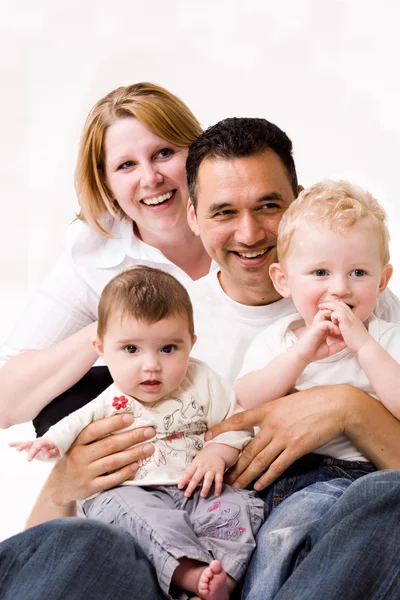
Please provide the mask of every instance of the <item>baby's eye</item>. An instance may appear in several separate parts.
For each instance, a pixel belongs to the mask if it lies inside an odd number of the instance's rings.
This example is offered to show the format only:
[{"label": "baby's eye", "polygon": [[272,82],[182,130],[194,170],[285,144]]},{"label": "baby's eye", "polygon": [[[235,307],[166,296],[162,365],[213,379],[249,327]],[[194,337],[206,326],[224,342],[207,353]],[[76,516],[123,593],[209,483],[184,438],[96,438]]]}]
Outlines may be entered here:
[{"label": "baby's eye", "polygon": [[314,274],[318,277],[323,277],[327,275],[329,273],[324,269],[319,269],[315,271],[314,270]]},{"label": "baby's eye", "polygon": [[174,345],[171,344],[169,345],[164,346],[161,350],[162,353],[166,353],[167,354],[172,353],[178,348]]},{"label": "baby's eye", "polygon": [[123,349],[125,352],[133,354],[138,352],[138,348],[134,345],[128,345],[123,348]]},{"label": "baby's eye", "polygon": [[355,269],[351,272],[351,276],[352,275],[356,277],[361,277],[366,274],[365,270],[361,269]]}]

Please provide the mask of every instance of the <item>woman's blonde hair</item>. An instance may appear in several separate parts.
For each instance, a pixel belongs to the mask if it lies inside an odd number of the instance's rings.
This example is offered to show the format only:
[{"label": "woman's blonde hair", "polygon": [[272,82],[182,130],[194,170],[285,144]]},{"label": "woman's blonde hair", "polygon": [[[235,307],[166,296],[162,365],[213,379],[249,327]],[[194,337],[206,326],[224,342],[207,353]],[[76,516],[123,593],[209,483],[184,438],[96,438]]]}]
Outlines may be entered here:
[{"label": "woman's blonde hair", "polygon": [[277,248],[279,261],[282,262],[289,253],[292,236],[302,221],[318,223],[328,227],[333,231],[339,233],[345,233],[346,229],[353,227],[363,220],[368,219],[370,226],[379,238],[381,262],[384,268],[390,261],[389,246],[389,234],[386,222],[386,213],[375,198],[367,191],[347,181],[334,181],[326,179],[301,192],[298,197],[289,207],[283,216],[279,226]]},{"label": "woman's blonde hair", "polygon": [[89,223],[92,227],[103,235],[111,236],[98,221],[108,213],[115,219],[119,212],[119,207],[107,186],[104,175],[105,166],[104,139],[107,130],[118,118],[135,117],[152,132],[179,147],[188,147],[202,132],[200,124],[185,104],[178,98],[163,88],[154,84],[145,82],[115,89],[97,102],[88,115],[82,135],[75,175],[75,185],[81,209],[77,217]]}]

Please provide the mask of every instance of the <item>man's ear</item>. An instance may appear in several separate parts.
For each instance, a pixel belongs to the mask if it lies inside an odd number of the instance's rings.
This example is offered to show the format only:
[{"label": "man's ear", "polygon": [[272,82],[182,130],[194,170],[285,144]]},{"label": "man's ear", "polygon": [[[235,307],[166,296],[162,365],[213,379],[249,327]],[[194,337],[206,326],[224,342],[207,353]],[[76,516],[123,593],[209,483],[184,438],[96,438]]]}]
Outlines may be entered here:
[{"label": "man's ear", "polygon": [[297,196],[304,190],[304,186],[300,185],[298,185],[298,189],[297,192],[298,190]]},{"label": "man's ear", "polygon": [[199,236],[200,234],[198,226],[196,212],[194,207],[193,204],[189,198],[187,208],[187,218],[189,226],[192,231],[195,235]]},{"label": "man's ear", "polygon": [[96,337],[91,340],[92,345],[99,356],[103,356],[104,352],[104,348],[103,343],[99,338],[97,335]]},{"label": "man's ear", "polygon": [[379,290],[379,294],[377,295],[381,295],[388,285],[389,282],[393,273],[393,268],[391,264],[388,264],[384,269],[382,272],[380,281]]},{"label": "man's ear", "polygon": [[291,296],[290,289],[289,291],[288,281],[283,269],[280,263],[274,263],[270,265],[269,272],[270,277],[273,283],[276,290],[282,297],[287,298]]}]

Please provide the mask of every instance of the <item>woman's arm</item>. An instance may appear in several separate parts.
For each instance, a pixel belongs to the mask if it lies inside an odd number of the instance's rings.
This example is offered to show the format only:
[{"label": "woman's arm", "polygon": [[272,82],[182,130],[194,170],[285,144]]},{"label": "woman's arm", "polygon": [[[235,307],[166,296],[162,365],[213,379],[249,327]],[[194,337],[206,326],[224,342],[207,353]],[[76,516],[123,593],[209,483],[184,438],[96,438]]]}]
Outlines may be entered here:
[{"label": "woman's arm", "polygon": [[381,403],[360,390],[347,385],[336,385],[311,388],[270,402],[256,408],[236,415],[216,426],[206,436],[207,440],[223,432],[254,426],[260,427],[260,431],[244,450],[241,456],[229,475],[228,481],[244,488],[259,477],[256,489],[263,489],[272,483],[297,459],[329,442],[343,432],[366,457],[379,468],[400,469],[400,423],[386,409]]},{"label": "woman's arm", "polygon": [[152,444],[141,444],[155,435],[154,429],[148,427],[140,429],[126,431],[113,435],[109,434],[131,425],[134,419],[130,414],[122,414],[99,420],[92,423],[83,430],[65,457],[55,465],[38,498],[26,525],[27,528],[31,527],[52,519],[73,516],[75,512],[75,501],[119,485],[138,470],[138,460],[153,455],[154,449]]},{"label": "woman's arm", "polygon": [[97,323],[93,323],[68,338],[48,348],[26,352],[11,359],[0,368],[0,428],[6,428],[15,424],[31,420],[52,400],[71,387],[89,370],[96,360],[98,356],[91,343],[91,339],[95,336],[97,329]]}]

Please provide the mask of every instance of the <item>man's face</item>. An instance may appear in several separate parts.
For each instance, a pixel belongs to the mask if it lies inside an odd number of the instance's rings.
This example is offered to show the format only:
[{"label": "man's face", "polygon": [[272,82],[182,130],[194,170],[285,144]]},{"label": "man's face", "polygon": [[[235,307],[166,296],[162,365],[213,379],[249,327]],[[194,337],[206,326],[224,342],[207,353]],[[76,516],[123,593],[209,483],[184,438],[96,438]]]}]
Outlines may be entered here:
[{"label": "man's face", "polygon": [[193,231],[200,236],[207,252],[221,266],[220,283],[227,295],[238,302],[250,305],[274,303],[279,297],[269,277],[269,266],[277,260],[276,245],[278,226],[283,213],[295,198],[289,180],[285,167],[276,153],[268,148],[264,153],[248,157],[232,159],[206,159],[200,165],[197,182],[197,212],[189,202],[188,215],[189,223]]}]

